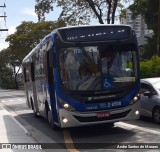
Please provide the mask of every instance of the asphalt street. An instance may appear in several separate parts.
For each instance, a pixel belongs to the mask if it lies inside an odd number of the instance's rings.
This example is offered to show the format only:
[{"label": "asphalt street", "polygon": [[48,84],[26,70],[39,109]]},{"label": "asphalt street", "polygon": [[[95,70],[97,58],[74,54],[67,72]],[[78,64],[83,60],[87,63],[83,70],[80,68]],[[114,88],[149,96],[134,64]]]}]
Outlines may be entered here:
[{"label": "asphalt street", "polygon": [[23,91],[7,90],[0,90],[0,105],[8,111],[29,133],[29,135],[39,143],[43,143],[52,144],[52,149],[46,149],[46,151],[62,151],[70,151],[72,152],[81,151],[85,152],[90,151],[94,152],[95,151],[103,152],[104,151],[143,151],[147,152],[154,151],[160,151],[160,129],[159,125],[153,123],[151,119],[144,118],[140,120],[129,121],[125,122],[117,122],[113,128],[109,128],[105,125],[101,125],[81,127],[62,129],[58,131],[54,131],[49,125],[47,120],[41,117],[39,118],[35,118],[32,111],[27,107],[26,102],[25,96]]}]

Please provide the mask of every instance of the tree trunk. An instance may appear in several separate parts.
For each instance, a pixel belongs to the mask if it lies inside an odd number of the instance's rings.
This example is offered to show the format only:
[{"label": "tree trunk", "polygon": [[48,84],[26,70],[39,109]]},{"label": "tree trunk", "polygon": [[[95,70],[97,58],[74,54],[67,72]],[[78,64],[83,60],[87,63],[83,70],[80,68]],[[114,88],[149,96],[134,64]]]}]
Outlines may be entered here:
[{"label": "tree trunk", "polygon": [[91,0],[86,0],[93,11],[97,17],[99,21],[100,24],[104,24],[102,17],[102,14],[101,13],[99,14],[96,9],[93,1]]},{"label": "tree trunk", "polygon": [[107,24],[110,24],[110,20],[111,8],[111,4],[112,0],[107,0],[108,7],[107,18]]},{"label": "tree trunk", "polygon": [[117,6],[118,0],[114,0],[113,8],[112,15],[112,24],[114,24],[115,18],[115,14]]}]

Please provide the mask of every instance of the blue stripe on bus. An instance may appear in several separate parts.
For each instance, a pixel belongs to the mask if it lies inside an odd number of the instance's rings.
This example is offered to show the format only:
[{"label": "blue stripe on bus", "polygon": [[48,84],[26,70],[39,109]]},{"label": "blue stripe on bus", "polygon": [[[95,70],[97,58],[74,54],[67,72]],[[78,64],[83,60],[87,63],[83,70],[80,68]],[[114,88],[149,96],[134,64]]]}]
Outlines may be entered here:
[{"label": "blue stripe on bus", "polygon": [[58,122],[58,121],[55,111],[55,106],[54,102],[56,102],[55,99],[55,95],[54,94],[55,90],[53,90],[53,88],[50,84],[48,87],[50,95],[50,102],[52,113],[53,120],[54,122]]},{"label": "blue stripe on bus", "polygon": [[[55,96],[55,92],[56,92],[54,87],[53,89],[53,85],[56,86],[54,84],[52,85],[53,84],[48,84],[49,91],[50,95],[50,102],[52,113],[52,118],[53,122],[57,122],[55,123],[60,124],[59,122],[57,110],[56,105],[58,104],[56,102],[57,100]],[[55,41],[55,34],[54,33],[52,38],[54,43]],[[53,70],[53,75],[54,77],[55,70]],[[53,46],[54,48],[55,50],[55,45]],[[55,83],[57,82],[53,82]]]}]

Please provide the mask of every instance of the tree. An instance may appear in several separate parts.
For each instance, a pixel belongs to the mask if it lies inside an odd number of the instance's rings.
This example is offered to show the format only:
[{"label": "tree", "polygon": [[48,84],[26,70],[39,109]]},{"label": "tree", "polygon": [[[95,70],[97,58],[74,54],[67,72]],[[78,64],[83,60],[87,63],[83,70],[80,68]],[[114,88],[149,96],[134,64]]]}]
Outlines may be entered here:
[{"label": "tree", "polygon": [[159,77],[160,73],[160,57],[159,57],[156,55],[154,55],[150,60],[146,60],[141,62],[140,64],[141,78],[158,77]]},{"label": "tree", "polygon": [[153,55],[157,54],[156,47],[156,42],[157,44],[156,40],[157,42],[155,35],[151,38],[152,37],[147,37],[147,43],[149,44],[145,44],[141,49],[141,60],[146,60],[151,59]]},{"label": "tree", "polygon": [[48,12],[53,11],[53,6],[50,5],[53,3],[53,0],[41,0],[39,3],[39,0],[36,0],[37,5],[35,6],[35,10],[37,14],[38,18],[38,21],[45,21],[45,13],[50,13]]},{"label": "tree", "polygon": [[14,87],[14,79],[12,71],[12,68],[10,67],[8,61],[9,63],[9,55],[7,50],[5,49],[1,51],[0,54],[0,72],[1,70],[0,75],[0,87],[7,89],[10,88],[10,89]]},{"label": "tree", "polygon": [[160,33],[160,27],[159,22],[160,24],[160,19],[157,19],[160,17],[159,12],[160,14],[159,9],[160,11],[159,4],[160,2],[157,0],[135,0],[134,2],[129,8],[133,13],[133,18],[140,14],[143,16],[144,16],[146,24],[147,24],[148,28],[153,30],[154,32],[154,37],[152,38],[147,38],[149,39],[148,43],[145,47],[144,54],[145,59],[151,58],[154,54],[156,54],[160,55],[160,51],[158,46],[160,46],[160,37],[159,39]]},{"label": "tree", "polygon": [[136,16],[141,14],[142,15],[145,17],[145,21],[149,29],[153,29],[153,30],[156,35],[158,28],[158,17],[159,1],[157,0],[135,0],[134,3],[128,8],[133,12],[133,16],[131,17],[135,18]]},{"label": "tree", "polygon": [[53,21],[35,23],[31,22],[23,22],[16,28],[16,32],[13,34],[9,35],[6,39],[7,42],[9,42],[9,47],[1,52],[0,55],[0,67],[2,64],[2,67],[12,67],[13,71],[12,75],[14,76],[15,80],[15,87],[17,87],[17,77],[18,71],[16,71],[16,67],[20,69],[23,58],[42,40],[45,36],[55,29],[59,27],[65,26],[64,20],[63,22],[62,20],[57,22],[51,22]]},{"label": "tree", "polygon": [[9,48],[11,51],[12,49],[11,54],[15,56],[15,60],[16,60],[21,63],[23,59],[45,36],[55,29],[59,27],[65,26],[65,24],[63,21],[55,22],[50,21],[46,22],[41,22],[37,23],[29,22],[24,22],[16,28],[16,32],[13,34],[9,35],[6,39],[7,42],[9,42]]},{"label": "tree", "polygon": [[13,89],[14,87],[14,78],[12,74],[12,69],[6,66],[1,69],[0,70],[1,70],[0,75],[0,87],[6,89]]},{"label": "tree", "polygon": [[[39,21],[44,20],[45,18],[45,13],[49,13],[52,9],[53,11],[53,4],[57,4],[57,7],[61,7],[62,9],[62,11],[59,17],[59,19],[63,19],[64,20],[70,25],[80,25],[87,24],[89,23],[91,18],[99,19],[98,20],[100,24],[104,24],[106,20],[108,24],[112,23],[113,25],[115,21],[115,15],[117,8],[118,7],[122,8],[123,6],[120,2],[121,0],[48,0],[36,0],[35,11],[37,13]],[[126,2],[127,0],[122,0],[125,1]],[[46,5],[43,7],[41,6]]]},{"label": "tree", "polygon": [[129,6],[129,8],[132,12],[133,13],[132,16],[133,19],[137,17],[137,16],[141,14],[143,17],[145,15],[146,9],[146,1],[144,0],[135,0],[133,4]]}]

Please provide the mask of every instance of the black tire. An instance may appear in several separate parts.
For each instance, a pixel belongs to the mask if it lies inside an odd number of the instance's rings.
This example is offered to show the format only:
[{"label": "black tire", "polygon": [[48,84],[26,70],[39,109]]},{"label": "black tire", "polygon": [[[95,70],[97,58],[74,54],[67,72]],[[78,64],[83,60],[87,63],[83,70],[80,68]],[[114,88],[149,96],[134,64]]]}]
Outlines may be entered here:
[{"label": "black tire", "polygon": [[160,107],[159,109],[158,107],[154,109],[152,114],[152,118],[155,123],[159,124],[160,122]]}]

